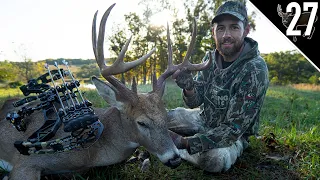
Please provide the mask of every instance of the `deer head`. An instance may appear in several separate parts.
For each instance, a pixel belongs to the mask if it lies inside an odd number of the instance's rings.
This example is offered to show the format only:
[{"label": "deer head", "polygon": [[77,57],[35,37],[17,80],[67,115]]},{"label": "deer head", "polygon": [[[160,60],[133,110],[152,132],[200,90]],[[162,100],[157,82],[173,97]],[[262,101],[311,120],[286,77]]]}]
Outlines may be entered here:
[{"label": "deer head", "polygon": [[194,30],[191,42],[188,48],[187,54],[184,60],[180,65],[172,65],[172,51],[169,33],[169,28],[167,29],[168,45],[168,66],[166,70],[158,79],[154,72],[153,79],[153,91],[146,93],[137,93],[137,88],[135,79],[133,79],[131,90],[113,76],[114,75],[128,71],[131,69],[144,62],[151,56],[155,49],[151,50],[150,52],[139,59],[131,62],[124,62],[123,60],[129,44],[131,37],[127,40],[117,59],[111,66],[107,66],[104,59],[103,46],[106,20],[115,4],[112,4],[107,10],[101,19],[98,37],[98,42],[96,35],[96,23],[97,11],[94,15],[92,29],[92,37],[93,49],[98,66],[102,75],[108,82],[108,84],[95,77],[91,78],[101,96],[112,106],[116,107],[121,112],[121,119],[126,119],[126,122],[132,124],[130,131],[135,131],[135,143],[143,146],[150,152],[155,155],[165,164],[172,167],[177,167],[180,163],[180,159],[178,151],[169,135],[167,124],[167,112],[164,104],[162,98],[165,87],[165,80],[170,76],[178,69],[184,67],[188,68],[190,70],[200,70],[209,67],[213,61],[211,60],[203,64],[192,64],[187,60],[189,59],[194,45],[196,34],[196,25],[194,22]]},{"label": "deer head", "polygon": [[278,14],[282,19],[282,23],[287,27],[290,23],[292,19],[293,14],[290,12],[291,13],[286,12],[288,13],[284,13],[283,14],[282,9],[280,4],[278,4],[277,9]]}]

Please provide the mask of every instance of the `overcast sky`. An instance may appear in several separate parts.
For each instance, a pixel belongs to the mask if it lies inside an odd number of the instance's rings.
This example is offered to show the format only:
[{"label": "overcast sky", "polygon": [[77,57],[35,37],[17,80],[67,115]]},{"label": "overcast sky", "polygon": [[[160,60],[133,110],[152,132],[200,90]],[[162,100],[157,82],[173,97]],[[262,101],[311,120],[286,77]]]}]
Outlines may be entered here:
[{"label": "overcast sky", "polygon": [[[72,58],[93,59],[94,55],[92,50],[91,35],[92,18],[96,10],[99,10],[98,19],[99,23],[101,16],[110,5],[116,2],[116,6],[112,10],[107,23],[106,33],[111,32],[120,23],[124,21],[123,15],[132,12],[139,12],[138,0],[56,0],[52,1],[44,0],[0,0],[0,61],[6,60],[20,60],[14,51],[25,51],[28,57],[34,61],[52,58]],[[256,11],[256,31],[248,35],[258,41],[261,53],[266,53],[290,50],[296,49],[292,43],[284,36],[258,11],[248,2],[247,4],[249,12]],[[163,12],[152,18],[153,24],[166,24],[166,22],[171,20],[170,15],[173,12]],[[108,47],[105,47],[105,57],[109,57]],[[178,7],[180,1],[174,1]]]}]

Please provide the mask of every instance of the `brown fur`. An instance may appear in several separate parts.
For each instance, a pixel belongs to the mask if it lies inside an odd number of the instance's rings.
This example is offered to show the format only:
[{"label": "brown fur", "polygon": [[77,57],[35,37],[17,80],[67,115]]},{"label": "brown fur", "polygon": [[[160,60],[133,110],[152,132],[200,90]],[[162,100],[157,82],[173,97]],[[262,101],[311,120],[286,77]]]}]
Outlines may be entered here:
[{"label": "brown fur", "polygon": [[[113,106],[108,109],[93,108],[95,112],[104,126],[104,130],[102,136],[92,147],[78,151],[67,152],[58,154],[38,155],[22,156],[13,145],[14,142],[20,140],[24,141],[43,124],[44,120],[41,110],[35,112],[24,120],[29,121],[26,132],[19,132],[6,120],[0,121],[0,159],[7,161],[13,166],[10,176],[11,179],[39,179],[40,175],[47,174],[65,172],[71,172],[83,170],[97,166],[105,166],[121,162],[130,156],[140,144],[152,153],[160,158],[164,163],[168,163],[172,159],[176,159],[178,157],[178,151],[174,145],[168,133],[166,123],[166,112],[164,106],[160,97],[156,94],[148,94],[138,94],[139,100],[134,106],[127,102],[123,103],[123,107],[117,107]],[[15,100],[6,101],[1,110],[1,118],[3,119],[7,113],[16,110],[12,105]],[[61,126],[53,139],[67,136],[69,134],[64,132]],[[104,93],[100,91],[107,91],[104,86],[104,82],[96,82],[97,89],[102,94]],[[147,124],[149,127],[139,127],[138,121]]]}]

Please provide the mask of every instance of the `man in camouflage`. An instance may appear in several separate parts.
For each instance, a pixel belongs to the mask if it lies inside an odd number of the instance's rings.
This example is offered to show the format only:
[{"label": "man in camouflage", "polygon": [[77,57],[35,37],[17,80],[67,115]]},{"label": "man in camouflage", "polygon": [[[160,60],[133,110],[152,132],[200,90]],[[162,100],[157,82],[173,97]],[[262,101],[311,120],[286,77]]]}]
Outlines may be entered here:
[{"label": "man in camouflage", "polygon": [[[269,83],[267,65],[260,55],[257,42],[247,36],[250,29],[248,22],[246,6],[239,2],[229,1],[219,7],[215,16],[212,21],[212,33],[216,43],[216,49],[212,52],[213,64],[209,69],[200,72],[193,78],[191,73],[184,69],[177,71],[173,76],[178,86],[183,89],[183,100],[190,109],[186,109],[181,107],[171,110],[168,113],[170,134],[180,152],[182,158],[209,172],[219,172],[228,170],[248,145],[248,137],[258,133],[260,111],[262,106]],[[204,62],[210,57],[208,52],[203,59]]]}]

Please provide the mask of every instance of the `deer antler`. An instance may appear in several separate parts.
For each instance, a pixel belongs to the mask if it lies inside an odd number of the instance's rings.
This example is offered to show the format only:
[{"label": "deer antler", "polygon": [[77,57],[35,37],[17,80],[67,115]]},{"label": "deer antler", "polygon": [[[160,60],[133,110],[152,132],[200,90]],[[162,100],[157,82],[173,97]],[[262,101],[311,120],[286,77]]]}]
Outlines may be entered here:
[{"label": "deer antler", "polygon": [[212,63],[212,59],[210,55],[209,61],[204,62],[200,64],[194,64],[190,63],[189,59],[190,59],[192,51],[194,48],[197,32],[197,26],[196,21],[197,20],[193,19],[193,28],[192,37],[189,45],[187,51],[186,55],[184,58],[183,62],[177,65],[173,65],[172,61],[172,57],[173,55],[171,42],[169,30],[169,26],[167,23],[167,31],[168,51],[168,66],[165,72],[161,74],[157,81],[155,76],[154,74],[153,91],[155,92],[159,92],[162,97],[165,84],[165,80],[175,72],[179,69],[185,68],[189,70],[190,71],[200,71],[206,69],[210,67]]},{"label": "deer antler", "polygon": [[92,41],[93,49],[96,61],[100,69],[102,76],[107,80],[120,92],[123,97],[131,102],[136,102],[136,97],[137,99],[136,93],[133,92],[118,80],[111,75],[119,74],[127,71],[146,61],[155,51],[155,48],[150,51],[150,52],[139,59],[131,62],[124,62],[123,60],[128,47],[131,40],[131,36],[127,41],[121,51],[117,59],[111,66],[107,66],[105,62],[103,48],[105,31],[105,27],[107,19],[112,9],[115,5],[115,3],[109,7],[104,14],[101,20],[99,30],[98,43],[96,37],[96,21],[98,10],[94,15],[92,27]]},{"label": "deer antler", "polygon": [[155,52],[155,48],[150,51],[150,52],[139,59],[134,61],[125,63],[123,60],[128,47],[131,40],[131,37],[128,39],[121,51],[116,61],[111,66],[107,66],[105,63],[104,58],[103,46],[105,31],[105,25],[110,12],[115,5],[116,4],[112,4],[107,10],[102,17],[99,30],[98,43],[96,43],[96,17],[98,12],[97,10],[94,16],[92,30],[92,37],[93,49],[96,59],[97,62],[100,68],[101,72],[104,77],[107,76],[118,74],[125,72],[144,62]]},{"label": "deer antler", "polygon": [[278,14],[281,18],[282,17],[284,13],[282,11],[281,6],[282,5],[278,4],[277,9]]}]

